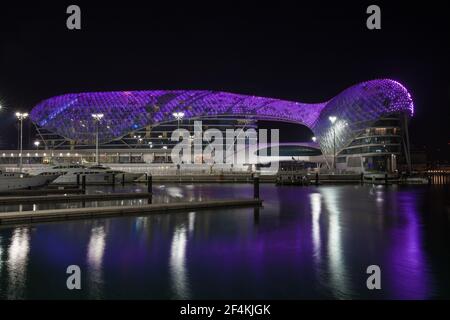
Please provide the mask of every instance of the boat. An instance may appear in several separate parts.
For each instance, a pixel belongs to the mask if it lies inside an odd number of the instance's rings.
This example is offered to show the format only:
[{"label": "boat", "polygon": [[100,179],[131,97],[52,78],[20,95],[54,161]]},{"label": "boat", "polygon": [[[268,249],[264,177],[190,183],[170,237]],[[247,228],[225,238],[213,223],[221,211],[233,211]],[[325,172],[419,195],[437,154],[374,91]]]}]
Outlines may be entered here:
[{"label": "boat", "polygon": [[401,184],[428,184],[430,183],[429,179],[421,177],[417,177],[411,176],[413,177],[407,177],[403,179],[400,179],[399,182]]},{"label": "boat", "polygon": [[300,185],[305,186],[310,184],[310,181],[307,175],[302,172],[297,172],[293,171],[291,172],[278,172],[276,178],[276,185]]},{"label": "boat", "polygon": [[393,182],[398,180],[398,176],[396,175],[394,176],[387,173],[379,172],[374,173],[372,172],[368,172],[363,174],[363,182],[365,183],[381,185],[386,184],[392,184]]},{"label": "boat", "polygon": [[61,175],[57,173],[42,173],[34,175],[28,173],[12,172],[6,172],[0,169],[0,192],[14,190],[27,189],[44,186],[52,182],[58,178]]},{"label": "boat", "polygon": [[122,182],[126,183],[130,183],[135,181],[144,175],[142,174],[144,173],[135,173],[127,172],[120,170],[112,169],[112,168],[101,165],[96,165],[92,166],[89,166],[88,169],[104,172],[105,172],[109,174],[114,175],[116,182],[120,183]]},{"label": "boat", "polygon": [[53,184],[76,184],[82,182],[82,177],[85,176],[86,184],[111,184],[113,175],[103,170],[91,169],[83,165],[73,164],[67,165],[57,165],[47,168],[40,169],[36,169],[30,172],[38,174],[59,174],[59,177],[53,181]]},{"label": "boat", "polygon": [[398,174],[376,173],[364,174],[364,182],[368,183],[377,184],[428,184],[429,180],[423,177],[415,175],[407,176],[399,176]]}]

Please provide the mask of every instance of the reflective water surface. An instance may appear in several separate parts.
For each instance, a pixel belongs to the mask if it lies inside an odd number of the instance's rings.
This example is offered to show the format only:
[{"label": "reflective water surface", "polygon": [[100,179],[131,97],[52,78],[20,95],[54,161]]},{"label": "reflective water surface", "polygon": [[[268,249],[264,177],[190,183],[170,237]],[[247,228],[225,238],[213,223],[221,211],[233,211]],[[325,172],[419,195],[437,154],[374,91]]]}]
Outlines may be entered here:
[{"label": "reflective water surface", "polygon": [[[0,299],[30,298],[145,299],[215,299],[219,298],[330,299],[413,299],[450,298],[450,194],[448,186],[375,187],[354,185],[307,187],[261,185],[261,196],[264,200],[264,207],[258,211],[252,208],[218,210],[60,222],[0,227]],[[154,202],[187,201],[210,199],[251,197],[253,193],[252,185],[243,184],[205,184],[197,185],[154,185]],[[82,273],[82,291],[66,289],[66,267],[74,264],[80,266]],[[372,264],[380,265],[382,290],[368,291],[366,268]],[[0,211],[33,210],[55,207],[51,204],[2,207]],[[127,201],[93,202],[85,205],[137,204],[146,202],[140,199]],[[57,207],[77,206],[81,204],[61,204]],[[136,191],[146,186],[131,186]],[[102,192],[112,191],[105,187]]]}]

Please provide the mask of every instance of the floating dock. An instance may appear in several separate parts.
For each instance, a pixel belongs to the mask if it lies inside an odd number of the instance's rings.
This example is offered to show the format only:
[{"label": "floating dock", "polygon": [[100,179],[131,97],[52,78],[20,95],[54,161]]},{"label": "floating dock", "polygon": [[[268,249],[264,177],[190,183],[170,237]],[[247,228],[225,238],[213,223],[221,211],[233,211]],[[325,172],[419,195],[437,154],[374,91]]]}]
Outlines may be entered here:
[{"label": "floating dock", "polygon": [[[184,174],[180,175],[156,175],[152,176],[153,182],[162,183],[228,183],[253,183],[253,178],[251,174],[217,174],[211,175],[205,174],[201,175],[199,174],[195,175]],[[276,175],[260,175],[260,183],[275,183]],[[135,182],[146,182],[145,174],[144,176]]]},{"label": "floating dock", "polygon": [[39,203],[46,202],[71,202],[94,201],[124,200],[129,199],[143,199],[150,198],[153,194],[146,192],[133,193],[129,192],[130,193],[105,193],[83,194],[77,194],[49,195],[27,196],[29,197],[20,196],[0,197],[0,205],[21,204]]},{"label": "floating dock", "polygon": [[0,213],[0,225],[11,224],[29,223],[55,221],[65,220],[82,219],[96,218],[118,216],[133,216],[160,213],[167,213],[179,211],[204,210],[220,208],[245,207],[262,207],[262,200],[258,199],[234,199],[232,200],[217,200],[190,202],[182,202],[163,204],[154,204],[127,206],[92,207],[80,208],[58,209],[32,211],[12,212]]},{"label": "floating dock", "polygon": [[83,192],[85,191],[80,188],[73,187],[67,188],[60,188],[48,187],[50,188],[42,189],[28,189],[16,190],[6,191],[0,192],[0,197],[15,196],[34,196],[38,195],[59,194],[74,194],[85,193]]}]

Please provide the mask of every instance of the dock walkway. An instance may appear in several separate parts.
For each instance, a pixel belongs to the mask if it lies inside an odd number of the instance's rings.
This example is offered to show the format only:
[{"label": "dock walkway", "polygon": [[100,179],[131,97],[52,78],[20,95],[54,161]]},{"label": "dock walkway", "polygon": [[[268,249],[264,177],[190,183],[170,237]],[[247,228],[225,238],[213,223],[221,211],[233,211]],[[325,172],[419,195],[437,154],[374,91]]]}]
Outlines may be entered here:
[{"label": "dock walkway", "polygon": [[65,220],[80,219],[95,218],[117,216],[130,216],[143,215],[155,213],[166,213],[179,211],[204,210],[220,208],[243,207],[258,207],[262,206],[262,200],[256,199],[233,199],[231,200],[215,200],[205,201],[168,203],[126,206],[91,207],[81,208],[57,209],[32,211],[10,212],[0,213],[0,225],[11,224]]},{"label": "dock walkway", "polygon": [[105,201],[114,200],[137,199],[142,199],[149,198],[153,195],[151,193],[143,192],[137,193],[103,193],[87,194],[83,194],[49,195],[27,196],[29,197],[20,196],[16,196],[0,197],[0,205],[21,204],[31,203],[52,202],[70,202],[93,201]]}]

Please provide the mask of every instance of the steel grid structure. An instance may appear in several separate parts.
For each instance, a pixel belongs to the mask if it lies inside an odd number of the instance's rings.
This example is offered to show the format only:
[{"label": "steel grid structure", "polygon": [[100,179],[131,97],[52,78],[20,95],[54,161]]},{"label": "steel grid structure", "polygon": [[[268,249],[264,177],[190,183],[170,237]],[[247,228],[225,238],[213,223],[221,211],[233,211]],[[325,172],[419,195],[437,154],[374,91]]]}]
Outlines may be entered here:
[{"label": "steel grid structure", "polygon": [[[102,112],[104,116],[99,127],[99,142],[105,143],[121,137],[131,132],[150,125],[155,125],[172,121],[174,112],[184,111],[184,119],[225,116],[240,118],[263,119],[296,123],[304,125],[312,130],[324,154],[333,154],[333,129],[336,134],[336,152],[348,145],[360,131],[381,117],[392,114],[403,113],[412,117],[414,108],[411,96],[403,85],[396,81],[388,79],[380,79],[360,83],[345,90],[327,102],[311,104],[222,92],[190,90],[121,91],[66,94],[44,100],[34,107],[30,114],[32,121],[38,126],[72,140],[79,141],[94,141],[96,126],[91,114]],[[333,125],[329,120],[330,115],[338,118]]]}]

